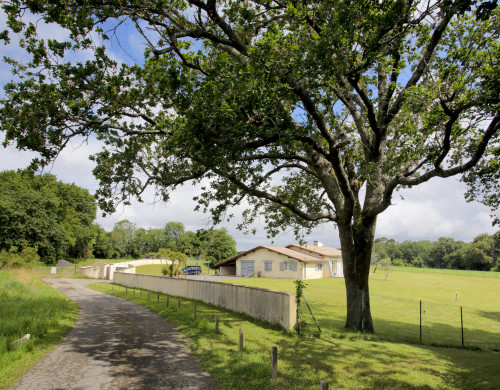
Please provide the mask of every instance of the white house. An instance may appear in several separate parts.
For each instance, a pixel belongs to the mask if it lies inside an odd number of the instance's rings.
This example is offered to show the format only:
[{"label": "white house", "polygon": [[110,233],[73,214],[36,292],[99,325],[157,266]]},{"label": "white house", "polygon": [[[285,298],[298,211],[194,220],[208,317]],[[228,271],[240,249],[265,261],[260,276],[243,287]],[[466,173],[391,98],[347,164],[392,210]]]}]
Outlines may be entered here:
[{"label": "white house", "polygon": [[303,245],[291,244],[286,247],[270,246],[263,245],[259,246],[216,264],[219,269],[221,275],[255,276],[260,277],[296,279],[302,279],[302,280],[323,278],[328,277],[343,277],[341,251],[336,249],[324,246],[318,242],[313,245]]}]

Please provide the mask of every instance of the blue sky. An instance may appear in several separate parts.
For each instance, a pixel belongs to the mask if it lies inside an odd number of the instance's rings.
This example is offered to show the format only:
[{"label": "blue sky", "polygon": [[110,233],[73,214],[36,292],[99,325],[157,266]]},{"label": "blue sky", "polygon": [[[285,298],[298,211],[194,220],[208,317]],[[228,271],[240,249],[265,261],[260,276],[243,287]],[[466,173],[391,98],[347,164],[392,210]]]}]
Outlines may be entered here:
[{"label": "blue sky", "polygon": [[[466,187],[455,178],[443,179],[436,178],[429,182],[409,190],[404,190],[394,196],[393,205],[379,217],[377,228],[377,237],[383,236],[401,241],[407,240],[436,240],[443,235],[470,242],[478,234],[495,232],[489,217],[489,209],[477,203],[466,203],[463,196]],[[105,218],[99,216],[97,222],[109,231],[117,221],[127,219],[144,228],[162,228],[168,221],[181,221],[189,231],[211,227],[209,216],[194,211],[195,204],[191,199],[199,193],[196,187],[185,185],[172,194],[171,201],[167,203],[157,202],[152,191],[147,191],[144,197],[145,203],[133,202],[131,206],[121,207],[112,215]],[[95,193],[97,184],[92,175],[93,164],[87,156],[100,150],[101,146],[95,139],[88,142],[73,142],[46,171],[55,174],[62,182],[74,183]],[[109,47],[118,61],[130,63],[136,60],[141,60],[144,47],[144,42],[129,30],[129,26],[125,24],[118,29],[117,37],[112,38]],[[263,223],[256,223],[257,235],[245,235],[235,229],[243,209],[236,209],[235,220],[223,223],[236,240],[238,250],[246,250],[261,244],[270,244],[271,240],[266,238]],[[12,147],[0,150],[0,171],[26,167],[34,155],[29,152],[21,152]],[[333,224],[325,224],[304,239],[310,243],[314,240],[319,240],[332,247],[340,247],[338,233]],[[40,25],[42,32],[48,36],[60,38],[64,38],[67,33],[58,27]],[[8,47],[1,47],[2,56],[10,56],[18,59],[24,56],[13,39],[13,44]],[[0,96],[3,96],[3,84],[12,78],[8,66],[2,62],[0,66]],[[273,239],[275,245],[286,245],[296,241],[289,231]],[[5,24],[5,17],[0,12],[0,25]],[[82,58],[87,54],[82,53]]]}]

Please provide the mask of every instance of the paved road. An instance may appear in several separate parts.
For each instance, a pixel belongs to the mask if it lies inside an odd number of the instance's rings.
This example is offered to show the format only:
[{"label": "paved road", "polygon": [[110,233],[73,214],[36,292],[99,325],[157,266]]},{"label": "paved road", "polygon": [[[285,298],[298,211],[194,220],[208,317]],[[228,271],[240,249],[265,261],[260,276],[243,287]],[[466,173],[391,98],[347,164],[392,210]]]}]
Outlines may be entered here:
[{"label": "paved road", "polygon": [[195,358],[188,353],[185,343],[179,339],[176,329],[164,319],[144,307],[125,300],[88,289],[84,286],[95,281],[79,279],[52,279],[47,282],[80,304],[80,315],[75,326],[55,349],[28,372],[12,389],[42,390],[47,389],[72,389],[76,390],[93,389],[216,389],[215,383],[207,373],[201,371]]}]

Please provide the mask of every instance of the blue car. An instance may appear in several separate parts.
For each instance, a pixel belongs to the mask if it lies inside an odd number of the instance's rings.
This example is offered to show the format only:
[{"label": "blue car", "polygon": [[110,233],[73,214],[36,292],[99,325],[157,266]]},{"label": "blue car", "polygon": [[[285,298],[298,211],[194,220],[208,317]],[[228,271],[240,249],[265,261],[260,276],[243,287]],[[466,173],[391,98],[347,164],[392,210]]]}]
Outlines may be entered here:
[{"label": "blue car", "polygon": [[201,267],[199,266],[187,266],[183,268],[182,269],[182,273],[185,275],[197,275],[201,274]]}]

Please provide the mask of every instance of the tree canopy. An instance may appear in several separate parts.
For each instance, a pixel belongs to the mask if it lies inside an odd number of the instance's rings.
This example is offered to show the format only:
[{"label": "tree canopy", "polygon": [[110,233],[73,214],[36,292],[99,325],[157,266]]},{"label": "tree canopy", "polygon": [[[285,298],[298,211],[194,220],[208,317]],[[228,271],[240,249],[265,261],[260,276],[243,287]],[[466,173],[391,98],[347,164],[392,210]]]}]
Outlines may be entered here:
[{"label": "tree canopy", "polygon": [[38,254],[43,262],[50,264],[61,258],[81,258],[89,255],[97,230],[92,223],[96,216],[97,207],[94,198],[88,191],[73,184],[67,184],[57,181],[55,176],[48,174],[36,175],[28,171],[5,171],[0,173],[0,249],[8,250],[12,247],[20,248],[27,246],[38,248]]},{"label": "tree canopy", "polygon": [[[200,207],[211,211],[216,223],[225,216],[228,208],[246,201],[249,206],[241,226],[246,226],[262,214],[270,236],[290,227],[299,235],[324,222],[336,223],[340,235],[347,293],[347,328],[373,330],[369,303],[368,274],[377,216],[389,207],[396,189],[415,186],[434,178],[465,174],[472,189],[468,199],[479,199],[495,209],[498,205],[498,166],[500,117],[499,14],[495,1],[446,0],[309,1],[123,0],[34,1],[10,0],[2,5],[8,14],[8,29],[22,35],[21,45],[31,56],[29,63],[9,60],[21,80],[7,85],[0,116],[6,142],[41,153],[32,166],[49,163],[73,136],[98,137],[106,148],[94,156],[100,187],[98,194],[101,207],[111,211],[116,203],[142,194],[146,186],[154,186],[164,200],[180,184],[191,180],[205,187],[198,199]],[[139,64],[117,64],[95,37],[104,42],[124,20],[130,22],[147,47]],[[22,19],[27,11],[70,30],[69,41],[39,40],[35,25]],[[94,58],[87,61],[71,61],[71,50],[92,50]]]},{"label": "tree canopy", "polygon": [[448,237],[441,237],[436,242],[426,241],[406,241],[399,243],[392,239],[388,239],[384,237],[378,238],[374,241],[372,263],[376,263],[384,259],[388,259],[393,265],[438,268],[490,271],[488,270],[500,271],[499,253],[500,249],[500,231],[497,231],[494,235],[482,234],[474,238],[472,242],[468,243],[461,241],[456,241],[452,238]]},{"label": "tree canopy", "polygon": [[187,257],[206,259],[212,265],[225,259],[236,255],[236,242],[225,228],[200,230],[196,232],[187,231],[181,222],[167,222],[163,229],[145,229],[128,220],[121,220],[115,224],[111,232],[107,232],[99,227],[93,250],[94,256],[98,258],[137,258],[147,255],[153,255],[166,256],[170,259],[186,261]]}]

